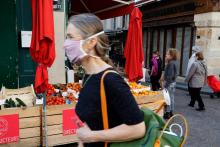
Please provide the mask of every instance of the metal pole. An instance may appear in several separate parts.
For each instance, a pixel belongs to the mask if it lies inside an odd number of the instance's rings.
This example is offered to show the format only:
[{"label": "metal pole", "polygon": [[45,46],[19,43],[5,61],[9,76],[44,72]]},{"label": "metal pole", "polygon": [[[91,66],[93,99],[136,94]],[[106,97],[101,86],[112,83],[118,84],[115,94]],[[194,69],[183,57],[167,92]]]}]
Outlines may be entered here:
[{"label": "metal pole", "polygon": [[46,90],[43,94],[43,112],[44,116],[43,114],[44,120],[44,132],[45,142],[45,146],[48,147],[48,142],[47,129],[47,119],[46,115],[47,117],[46,112],[47,112],[46,107]]}]

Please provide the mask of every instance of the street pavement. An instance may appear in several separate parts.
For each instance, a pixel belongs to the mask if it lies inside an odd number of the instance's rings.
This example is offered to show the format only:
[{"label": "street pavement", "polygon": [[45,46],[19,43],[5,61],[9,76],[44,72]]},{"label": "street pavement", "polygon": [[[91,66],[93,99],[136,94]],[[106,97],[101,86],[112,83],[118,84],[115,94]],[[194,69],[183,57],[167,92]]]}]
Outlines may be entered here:
[{"label": "street pavement", "polygon": [[187,119],[189,124],[189,134],[185,147],[220,147],[220,98],[211,99],[208,95],[202,95],[204,102],[206,110],[201,112],[196,111],[195,109],[198,106],[196,102],[195,108],[190,107],[189,108],[188,104],[190,100],[190,97],[186,91],[180,90],[177,89],[175,95],[175,113],[179,113],[184,115]]}]

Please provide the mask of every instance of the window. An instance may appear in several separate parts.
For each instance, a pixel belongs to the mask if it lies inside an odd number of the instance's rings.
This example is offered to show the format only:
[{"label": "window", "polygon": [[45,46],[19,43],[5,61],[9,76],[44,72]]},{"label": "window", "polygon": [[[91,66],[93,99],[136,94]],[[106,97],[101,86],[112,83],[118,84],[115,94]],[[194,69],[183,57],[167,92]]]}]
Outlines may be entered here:
[{"label": "window", "polygon": [[191,32],[191,27],[186,27],[185,30],[184,41],[184,45],[183,52],[181,56],[183,56],[182,59],[183,59],[182,64],[182,75],[185,76],[188,63],[189,58],[190,46]]},{"label": "window", "polygon": [[[181,56],[182,42],[182,38],[183,40],[182,36],[183,32],[183,28],[181,27],[179,28],[177,28],[176,37],[176,48],[180,56]],[[177,65],[178,70],[178,74],[180,74],[180,59],[179,57],[179,61]]]},{"label": "window", "polygon": [[159,47],[159,51],[161,58],[163,58],[163,54],[164,44],[164,31],[162,28],[160,31],[160,42],[158,43],[160,43]]}]

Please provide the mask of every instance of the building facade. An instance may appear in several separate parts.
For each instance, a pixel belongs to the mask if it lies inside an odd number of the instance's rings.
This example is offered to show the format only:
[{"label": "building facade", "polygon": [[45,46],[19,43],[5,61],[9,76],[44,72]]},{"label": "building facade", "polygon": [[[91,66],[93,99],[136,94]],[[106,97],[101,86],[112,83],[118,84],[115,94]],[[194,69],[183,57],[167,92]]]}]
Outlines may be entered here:
[{"label": "building facade", "polygon": [[143,14],[143,46],[145,53],[145,63],[146,67],[148,66],[153,50],[158,50],[164,61],[166,51],[170,48],[175,48],[179,51],[178,70],[179,76],[185,76],[187,65],[192,52],[192,46],[196,45],[200,46],[203,50],[206,61],[207,61],[209,74],[213,74],[220,75],[220,61],[220,52],[220,4],[218,0],[165,0],[163,1],[149,4],[141,7],[141,10]]},{"label": "building facade", "polygon": [[[145,61],[144,65],[147,69],[149,66],[149,62],[153,51],[158,50],[164,62],[166,51],[170,48],[175,48],[179,51],[178,68],[178,73],[180,77],[184,77],[186,72],[188,61],[192,53],[192,47],[195,45],[200,46],[203,50],[206,61],[207,61],[209,74],[213,74],[220,75],[220,61],[220,51],[220,4],[219,0],[164,0],[160,1],[154,2],[142,5],[140,9],[143,15],[143,48],[145,56]],[[118,21],[114,18],[107,21],[104,21],[105,29],[113,32],[120,30],[114,26],[122,26],[121,23],[123,21]],[[122,35],[115,33],[115,42],[119,42],[119,47],[123,55],[123,49],[126,38],[126,30],[124,35]],[[127,17],[126,21],[127,25],[129,20]],[[123,19],[123,17],[119,17],[118,19]],[[127,26],[124,30],[125,30],[129,27]],[[124,39],[120,38],[124,36]],[[114,46],[114,43],[110,44]],[[111,29],[106,29],[111,27]]]}]

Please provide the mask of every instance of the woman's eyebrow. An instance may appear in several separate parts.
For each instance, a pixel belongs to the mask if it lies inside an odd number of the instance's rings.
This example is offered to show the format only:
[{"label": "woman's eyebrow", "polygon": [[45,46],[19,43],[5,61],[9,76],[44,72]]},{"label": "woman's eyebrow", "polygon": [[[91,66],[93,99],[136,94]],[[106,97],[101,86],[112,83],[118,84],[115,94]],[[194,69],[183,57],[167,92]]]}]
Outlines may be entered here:
[{"label": "woman's eyebrow", "polygon": [[73,36],[69,33],[68,32],[66,36],[68,37],[72,37]]}]

